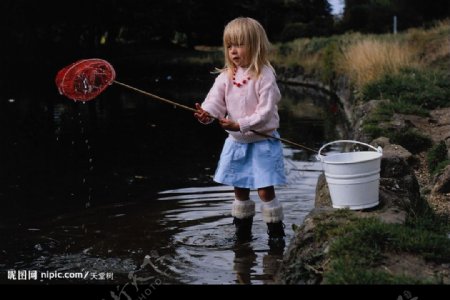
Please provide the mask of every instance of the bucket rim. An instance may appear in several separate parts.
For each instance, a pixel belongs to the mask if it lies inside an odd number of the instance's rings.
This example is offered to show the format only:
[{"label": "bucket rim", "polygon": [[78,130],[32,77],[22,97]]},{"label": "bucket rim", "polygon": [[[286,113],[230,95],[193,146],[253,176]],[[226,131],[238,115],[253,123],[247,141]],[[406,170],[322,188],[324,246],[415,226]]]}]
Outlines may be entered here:
[{"label": "bucket rim", "polygon": [[[382,157],[382,152],[383,152],[382,148],[379,146],[376,148],[373,146],[369,144],[354,140],[337,140],[325,144],[320,148],[318,152],[317,157],[320,161],[324,162],[324,157],[321,153],[323,149],[330,145],[338,143],[349,143],[360,144],[372,149],[376,152],[380,154]],[[349,162],[342,162],[345,163],[351,163]],[[369,161],[371,160],[367,160],[365,161]],[[376,158],[377,159],[380,157]]]},{"label": "bucket rim", "polygon": [[[334,155],[324,157],[322,160],[323,163],[331,165],[331,164],[336,165],[348,164],[352,164],[364,162],[368,162],[376,160],[378,160],[382,157],[382,153],[380,153],[369,151],[375,154],[373,155],[377,155],[378,156],[368,159],[361,159],[350,161],[330,162],[325,160],[329,157],[331,157],[337,155],[345,154],[348,153],[352,153],[350,152],[342,153],[332,154]],[[368,151],[363,151],[366,152],[370,152]]]}]

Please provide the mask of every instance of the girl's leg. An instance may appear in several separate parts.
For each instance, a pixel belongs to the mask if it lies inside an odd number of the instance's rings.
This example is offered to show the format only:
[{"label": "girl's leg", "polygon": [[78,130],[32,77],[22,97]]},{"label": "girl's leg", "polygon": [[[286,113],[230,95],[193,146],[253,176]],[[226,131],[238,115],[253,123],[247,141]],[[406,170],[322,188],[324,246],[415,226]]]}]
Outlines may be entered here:
[{"label": "girl's leg", "polygon": [[246,188],[244,188],[234,187],[234,191],[236,200],[245,201],[245,200],[249,200],[250,189]]},{"label": "girl's leg", "polygon": [[284,229],[284,224],[281,222],[284,218],[283,209],[281,204],[276,197],[274,187],[272,186],[262,188],[258,189],[258,194],[260,198],[263,202],[261,207],[262,215],[264,222],[267,223],[268,228],[269,240],[269,246],[275,242],[275,245],[284,246],[284,242],[283,237],[285,236]]},{"label": "girl's leg", "polygon": [[234,187],[235,199],[233,203],[232,208],[233,223],[236,227],[236,235],[238,239],[243,240],[247,240],[251,238],[251,233],[253,218],[255,214],[255,202],[249,199],[250,189],[244,188]]},{"label": "girl's leg", "polygon": [[275,191],[273,186],[268,186],[270,187],[266,187],[258,189],[258,194],[260,198],[263,202],[268,202],[274,199],[275,197]]}]

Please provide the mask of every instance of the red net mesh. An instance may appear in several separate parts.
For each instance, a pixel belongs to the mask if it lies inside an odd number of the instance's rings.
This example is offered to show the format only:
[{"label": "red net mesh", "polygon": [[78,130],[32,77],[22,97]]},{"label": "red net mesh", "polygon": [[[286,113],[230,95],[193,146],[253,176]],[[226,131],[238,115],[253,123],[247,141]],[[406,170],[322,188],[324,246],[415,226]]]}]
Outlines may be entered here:
[{"label": "red net mesh", "polygon": [[60,70],[55,79],[56,84],[60,93],[71,99],[78,101],[88,101],[93,99],[105,90],[108,86],[112,84],[115,78],[115,71],[111,64],[104,60],[100,59],[82,59]]}]

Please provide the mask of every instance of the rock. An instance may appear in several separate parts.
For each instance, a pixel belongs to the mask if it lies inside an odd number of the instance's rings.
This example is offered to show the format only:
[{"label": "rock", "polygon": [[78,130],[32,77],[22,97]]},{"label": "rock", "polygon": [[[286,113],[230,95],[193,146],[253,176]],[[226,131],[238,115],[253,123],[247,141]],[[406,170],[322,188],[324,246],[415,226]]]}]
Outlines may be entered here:
[{"label": "rock", "polygon": [[332,205],[330,194],[329,190],[324,173],[322,173],[319,177],[317,182],[315,196],[316,194],[315,202],[315,206],[316,208],[327,207],[331,207]]},{"label": "rock", "polygon": [[442,193],[442,194],[446,193],[450,193],[450,165],[449,165],[444,169],[443,173],[436,178],[436,182],[432,190],[433,193]]},{"label": "rock", "polygon": [[[383,150],[383,160],[385,160],[385,165],[396,164],[398,159],[403,160],[408,163],[414,163],[415,160],[412,154],[406,149],[400,145],[391,144],[389,139],[385,137],[381,137],[371,141],[371,145],[375,147],[381,146]],[[389,160],[394,160],[394,162],[390,163]],[[388,174],[387,177],[391,177]]]},{"label": "rock", "polygon": [[[385,103],[389,103],[391,100],[371,100],[366,102],[365,102],[354,107],[350,114],[352,117],[347,116],[347,117],[351,124],[351,128],[354,128],[352,135],[355,139],[364,142],[369,142],[369,137],[365,135],[361,130],[363,124],[367,118],[380,104]],[[344,104],[350,105],[350,103],[344,102]]]}]

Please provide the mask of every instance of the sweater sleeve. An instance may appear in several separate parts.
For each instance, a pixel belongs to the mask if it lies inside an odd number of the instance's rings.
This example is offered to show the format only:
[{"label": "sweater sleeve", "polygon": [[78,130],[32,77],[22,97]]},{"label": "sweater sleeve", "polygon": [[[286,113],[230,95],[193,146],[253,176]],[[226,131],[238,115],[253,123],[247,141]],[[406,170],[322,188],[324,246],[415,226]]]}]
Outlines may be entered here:
[{"label": "sweater sleeve", "polygon": [[274,115],[277,111],[277,105],[281,98],[281,95],[276,82],[275,76],[272,71],[268,71],[261,75],[260,84],[257,91],[258,96],[259,100],[256,108],[254,113],[248,116],[243,117],[237,120],[240,126],[240,132],[245,133],[253,129],[257,129],[264,126],[268,122],[272,119]]},{"label": "sweater sleeve", "polygon": [[216,78],[214,83],[201,106],[206,111],[212,116],[218,118],[222,118],[225,116],[226,112],[225,96],[226,82],[225,78],[226,74],[222,73]]}]

